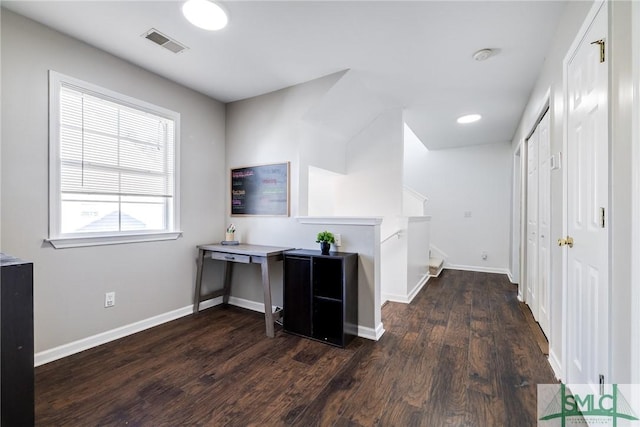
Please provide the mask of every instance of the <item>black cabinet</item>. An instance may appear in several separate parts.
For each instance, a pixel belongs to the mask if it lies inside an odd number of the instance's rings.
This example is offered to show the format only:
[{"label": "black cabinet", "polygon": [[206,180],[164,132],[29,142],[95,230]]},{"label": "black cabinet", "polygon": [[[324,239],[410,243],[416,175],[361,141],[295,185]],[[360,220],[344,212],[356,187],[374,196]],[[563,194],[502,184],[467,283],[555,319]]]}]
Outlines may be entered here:
[{"label": "black cabinet", "polygon": [[1,349],[0,364],[0,375],[1,381],[0,396],[1,426],[34,426],[34,364],[33,299],[33,264],[0,253],[0,345]]},{"label": "black cabinet", "polygon": [[357,335],[358,313],[358,254],[334,252],[323,256],[320,251],[306,250],[294,250],[284,253],[284,317],[283,326],[285,331],[329,343],[343,348]]}]

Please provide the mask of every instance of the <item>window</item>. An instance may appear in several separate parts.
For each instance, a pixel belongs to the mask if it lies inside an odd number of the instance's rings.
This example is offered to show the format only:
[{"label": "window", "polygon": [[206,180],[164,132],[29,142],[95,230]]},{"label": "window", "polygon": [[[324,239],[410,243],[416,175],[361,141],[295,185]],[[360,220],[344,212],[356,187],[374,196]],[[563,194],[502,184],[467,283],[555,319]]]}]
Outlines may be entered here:
[{"label": "window", "polygon": [[178,172],[179,114],[55,72],[50,71],[50,223],[49,240],[55,248],[62,247],[172,239],[179,237]]}]

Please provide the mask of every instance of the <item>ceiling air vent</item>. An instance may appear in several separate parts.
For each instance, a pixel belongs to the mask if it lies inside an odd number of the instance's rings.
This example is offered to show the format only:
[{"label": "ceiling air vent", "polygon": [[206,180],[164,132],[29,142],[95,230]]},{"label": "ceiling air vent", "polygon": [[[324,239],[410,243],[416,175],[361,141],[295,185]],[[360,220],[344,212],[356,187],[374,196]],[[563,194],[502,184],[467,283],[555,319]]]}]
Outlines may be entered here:
[{"label": "ceiling air vent", "polygon": [[174,53],[179,53],[187,49],[187,47],[152,28],[142,35],[147,39],[164,48]]}]

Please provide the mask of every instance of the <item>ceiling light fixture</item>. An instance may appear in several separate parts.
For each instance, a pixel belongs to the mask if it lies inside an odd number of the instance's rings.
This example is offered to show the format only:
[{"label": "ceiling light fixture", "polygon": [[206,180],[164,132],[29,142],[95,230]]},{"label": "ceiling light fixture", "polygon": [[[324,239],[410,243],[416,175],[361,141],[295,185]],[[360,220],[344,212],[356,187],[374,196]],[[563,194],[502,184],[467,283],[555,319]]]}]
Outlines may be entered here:
[{"label": "ceiling light fixture", "polygon": [[474,60],[478,61],[482,61],[486,60],[494,54],[494,50],[487,48],[476,51],[472,56]]},{"label": "ceiling light fixture", "polygon": [[465,124],[472,123],[478,121],[482,118],[482,116],[478,114],[471,114],[463,116],[462,116],[457,119],[458,124]]},{"label": "ceiling light fixture", "polygon": [[182,11],[186,19],[193,25],[203,29],[213,31],[222,29],[227,25],[228,21],[227,13],[218,5],[208,0],[189,0],[182,6]]}]

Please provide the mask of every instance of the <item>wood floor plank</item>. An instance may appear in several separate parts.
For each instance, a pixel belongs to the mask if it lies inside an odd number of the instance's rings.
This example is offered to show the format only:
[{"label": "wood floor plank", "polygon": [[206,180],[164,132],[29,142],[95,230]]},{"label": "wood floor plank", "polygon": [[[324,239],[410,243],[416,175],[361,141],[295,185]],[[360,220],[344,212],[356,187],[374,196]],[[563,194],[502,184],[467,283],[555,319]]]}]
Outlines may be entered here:
[{"label": "wood floor plank", "polygon": [[234,307],[216,307],[36,368],[36,425],[41,426],[311,426],[522,426],[535,425],[536,384],[555,382],[550,366],[538,346],[530,322],[516,298],[516,288],[503,275],[447,270],[438,278],[431,278],[411,304],[386,303],[381,312],[386,332],[378,342],[357,338],[345,350],[284,333],[278,326],[273,340],[264,336],[263,315]]}]

